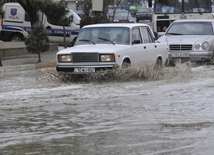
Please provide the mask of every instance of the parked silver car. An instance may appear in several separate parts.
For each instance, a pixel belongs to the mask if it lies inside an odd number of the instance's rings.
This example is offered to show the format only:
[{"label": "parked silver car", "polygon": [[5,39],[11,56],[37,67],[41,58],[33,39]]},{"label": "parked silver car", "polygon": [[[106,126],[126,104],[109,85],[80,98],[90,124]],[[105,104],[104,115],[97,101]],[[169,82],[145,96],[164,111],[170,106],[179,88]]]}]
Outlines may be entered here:
[{"label": "parked silver car", "polygon": [[214,19],[194,19],[190,20],[177,20],[172,23],[171,24],[166,31],[164,35],[159,38],[158,41],[164,43],[168,43],[169,47],[169,57],[168,55],[169,64],[174,64],[179,61],[182,62],[188,61],[197,62],[202,62],[209,61],[213,59],[214,43]]}]

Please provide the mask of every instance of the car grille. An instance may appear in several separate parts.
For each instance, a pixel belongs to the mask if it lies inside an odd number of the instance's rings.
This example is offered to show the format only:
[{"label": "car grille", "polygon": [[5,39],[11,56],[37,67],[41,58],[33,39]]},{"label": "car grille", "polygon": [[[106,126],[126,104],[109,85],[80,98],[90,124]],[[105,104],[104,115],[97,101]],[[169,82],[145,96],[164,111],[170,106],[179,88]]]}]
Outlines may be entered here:
[{"label": "car grille", "polygon": [[177,45],[172,45],[168,46],[170,47],[170,50],[182,51],[186,50],[184,51],[192,50],[192,45],[190,44],[184,44],[186,45],[179,44],[175,44]]},{"label": "car grille", "polygon": [[74,62],[98,62],[98,53],[72,53],[73,61]]},{"label": "car grille", "polygon": [[128,20],[119,20],[119,22],[124,23],[128,23],[130,21]]}]

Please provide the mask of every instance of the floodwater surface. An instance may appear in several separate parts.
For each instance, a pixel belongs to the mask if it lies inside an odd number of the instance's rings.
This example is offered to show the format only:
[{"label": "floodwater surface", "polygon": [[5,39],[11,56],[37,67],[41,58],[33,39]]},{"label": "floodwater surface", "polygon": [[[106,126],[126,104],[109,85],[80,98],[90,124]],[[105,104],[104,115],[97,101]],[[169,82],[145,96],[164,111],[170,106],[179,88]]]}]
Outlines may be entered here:
[{"label": "floodwater surface", "polygon": [[202,66],[194,66],[190,64],[180,64],[175,67],[164,67],[161,71],[149,73],[149,69],[135,68],[124,70],[109,71],[83,77],[79,77],[71,75],[66,75],[57,73],[54,68],[45,68],[37,70],[32,70],[16,72],[0,73],[0,83],[1,87],[0,94],[0,155],[69,155],[172,155],[191,155],[212,155],[214,151],[213,147],[214,137],[214,90],[214,66],[210,65]]}]

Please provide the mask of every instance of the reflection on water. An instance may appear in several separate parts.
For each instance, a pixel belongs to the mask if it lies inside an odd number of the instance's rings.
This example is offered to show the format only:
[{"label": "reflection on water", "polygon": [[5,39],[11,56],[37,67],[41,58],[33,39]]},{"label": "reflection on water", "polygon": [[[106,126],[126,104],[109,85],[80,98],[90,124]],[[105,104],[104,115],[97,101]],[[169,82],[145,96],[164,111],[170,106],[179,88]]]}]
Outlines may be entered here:
[{"label": "reflection on water", "polygon": [[213,66],[203,66],[195,67],[191,64],[188,63],[184,64],[179,64],[174,67],[163,67],[162,70],[155,71],[150,68],[132,68],[119,70],[99,72],[95,74],[82,77],[57,73],[54,68],[45,68],[35,71],[1,74],[0,84],[3,86],[0,96],[0,155],[23,155],[27,154],[38,155],[106,155],[172,155],[188,154],[201,155],[210,155],[214,152],[213,147],[214,135],[213,131],[214,127],[213,121],[214,117],[213,92],[214,83],[213,76],[214,78]]}]

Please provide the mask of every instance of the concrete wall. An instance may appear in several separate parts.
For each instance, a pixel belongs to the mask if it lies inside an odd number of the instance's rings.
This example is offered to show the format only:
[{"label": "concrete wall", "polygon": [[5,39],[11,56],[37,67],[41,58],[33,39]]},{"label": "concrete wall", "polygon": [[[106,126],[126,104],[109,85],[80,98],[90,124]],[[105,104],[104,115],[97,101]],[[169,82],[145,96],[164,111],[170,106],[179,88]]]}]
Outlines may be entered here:
[{"label": "concrete wall", "polygon": [[[11,57],[23,55],[30,54],[27,50],[25,45],[24,42],[0,42],[0,57],[2,58],[7,57]],[[48,51],[58,51],[58,44],[52,43],[50,43],[50,47]]]}]

